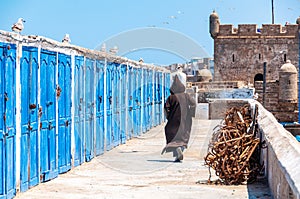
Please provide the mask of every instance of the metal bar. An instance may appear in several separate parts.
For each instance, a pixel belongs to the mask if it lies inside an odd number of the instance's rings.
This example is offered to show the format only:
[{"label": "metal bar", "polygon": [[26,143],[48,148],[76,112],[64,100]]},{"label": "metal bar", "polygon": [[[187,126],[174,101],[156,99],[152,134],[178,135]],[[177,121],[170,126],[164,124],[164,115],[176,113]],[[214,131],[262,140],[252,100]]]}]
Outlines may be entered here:
[{"label": "metal bar", "polygon": [[272,8],[272,24],[274,24],[274,0],[271,0]]},{"label": "metal bar", "polygon": [[265,106],[265,99],[266,85],[266,67],[267,63],[265,62],[264,61],[263,68],[263,106]]}]

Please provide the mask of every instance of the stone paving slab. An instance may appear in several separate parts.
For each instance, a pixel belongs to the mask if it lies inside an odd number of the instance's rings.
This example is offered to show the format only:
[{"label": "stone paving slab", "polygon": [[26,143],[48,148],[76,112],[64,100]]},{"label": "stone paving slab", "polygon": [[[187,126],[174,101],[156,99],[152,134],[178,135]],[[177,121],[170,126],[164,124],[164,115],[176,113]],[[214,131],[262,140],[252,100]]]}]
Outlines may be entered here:
[{"label": "stone paving slab", "polygon": [[[232,186],[199,184],[195,182],[208,180],[208,168],[204,166],[204,156],[206,155],[208,143],[211,137],[212,129],[221,121],[217,120],[206,120],[194,119],[189,147],[184,153],[184,159],[182,163],[174,163],[171,153],[160,155],[161,151],[165,144],[164,131],[164,124],[156,127],[137,138],[134,138],[104,154],[95,158],[91,161],[73,169],[67,173],[59,175],[56,179],[38,185],[23,193],[18,193],[16,198],[30,198],[34,199],[43,198],[56,198],[60,199],[79,198],[127,198],[141,198],[145,199],[150,198],[168,199],[201,198],[201,199],[222,198],[240,199],[245,198],[270,198],[270,191],[266,183],[262,181],[249,185]],[[217,179],[214,175],[213,179]]]}]

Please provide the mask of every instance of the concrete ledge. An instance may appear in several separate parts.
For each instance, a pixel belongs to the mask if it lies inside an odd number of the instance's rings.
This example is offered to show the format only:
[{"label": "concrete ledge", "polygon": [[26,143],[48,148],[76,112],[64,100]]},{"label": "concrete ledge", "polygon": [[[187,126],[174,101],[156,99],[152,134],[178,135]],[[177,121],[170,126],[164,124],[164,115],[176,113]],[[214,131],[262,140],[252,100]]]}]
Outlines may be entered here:
[{"label": "concrete ledge", "polygon": [[269,185],[273,196],[273,198],[300,198],[300,171],[299,167],[300,163],[300,144],[291,133],[288,132],[282,125],[278,123],[274,116],[269,112],[259,103],[251,99],[251,104],[258,104],[258,124],[261,130],[263,135],[263,139],[265,139],[267,144],[267,149],[264,149],[264,160],[266,168]]},{"label": "concrete ledge", "polygon": [[249,100],[245,99],[209,99],[209,119],[224,119],[226,112],[228,109],[235,106],[236,107],[241,107],[249,103]]}]

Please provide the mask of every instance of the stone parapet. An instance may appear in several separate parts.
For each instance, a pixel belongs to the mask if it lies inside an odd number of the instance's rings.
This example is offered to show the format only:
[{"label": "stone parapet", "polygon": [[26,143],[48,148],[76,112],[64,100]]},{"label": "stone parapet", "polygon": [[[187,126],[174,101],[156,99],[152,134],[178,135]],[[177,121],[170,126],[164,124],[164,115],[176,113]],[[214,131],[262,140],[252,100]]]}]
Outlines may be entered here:
[{"label": "stone parapet", "polygon": [[223,24],[219,26],[219,32],[217,36],[217,37],[228,36],[257,36],[257,38],[262,37],[268,36],[268,37],[272,36],[281,37],[295,37],[296,34],[298,30],[298,25],[296,24],[292,24],[284,26],[282,26],[279,24],[263,24],[261,28],[260,28],[255,24],[239,24],[237,29],[231,24]]},{"label": "stone parapet", "polygon": [[291,133],[286,130],[282,125],[277,122],[276,118],[259,103],[257,102],[251,102],[257,104],[258,104],[258,124],[264,139],[267,144],[267,148],[263,150],[263,155],[266,166],[267,176],[269,184],[273,197],[274,198],[300,198],[300,174],[299,170],[300,160],[300,144]]}]

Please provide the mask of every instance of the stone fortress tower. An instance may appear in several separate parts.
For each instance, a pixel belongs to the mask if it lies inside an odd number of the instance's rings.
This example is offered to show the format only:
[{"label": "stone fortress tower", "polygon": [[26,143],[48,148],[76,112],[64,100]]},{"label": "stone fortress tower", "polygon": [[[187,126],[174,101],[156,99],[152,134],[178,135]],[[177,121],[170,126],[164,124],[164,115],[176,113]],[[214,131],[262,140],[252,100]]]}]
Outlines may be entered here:
[{"label": "stone fortress tower", "polygon": [[278,121],[285,122],[293,122],[298,121],[298,74],[299,70],[300,32],[300,17],[296,20],[296,24],[287,24],[284,26],[277,24],[263,24],[261,28],[254,24],[240,24],[237,29],[230,24],[221,24],[217,13],[213,11],[209,18],[210,22],[209,29],[211,36],[214,40],[214,81],[221,82],[242,81],[246,85],[255,88],[256,93],[258,93],[258,99],[265,107],[268,110],[274,114]]},{"label": "stone fortress tower", "polygon": [[299,47],[298,24],[288,24],[282,27],[280,24],[263,24],[260,29],[256,24],[240,24],[237,29],[230,24],[220,24],[220,20],[218,15],[214,10],[210,17],[210,32],[211,36],[214,40],[214,81],[244,81],[248,84],[254,84],[254,81],[263,79],[263,66],[266,62],[266,80],[274,80],[279,78],[279,69],[287,60],[291,60],[292,65],[299,66]]}]

